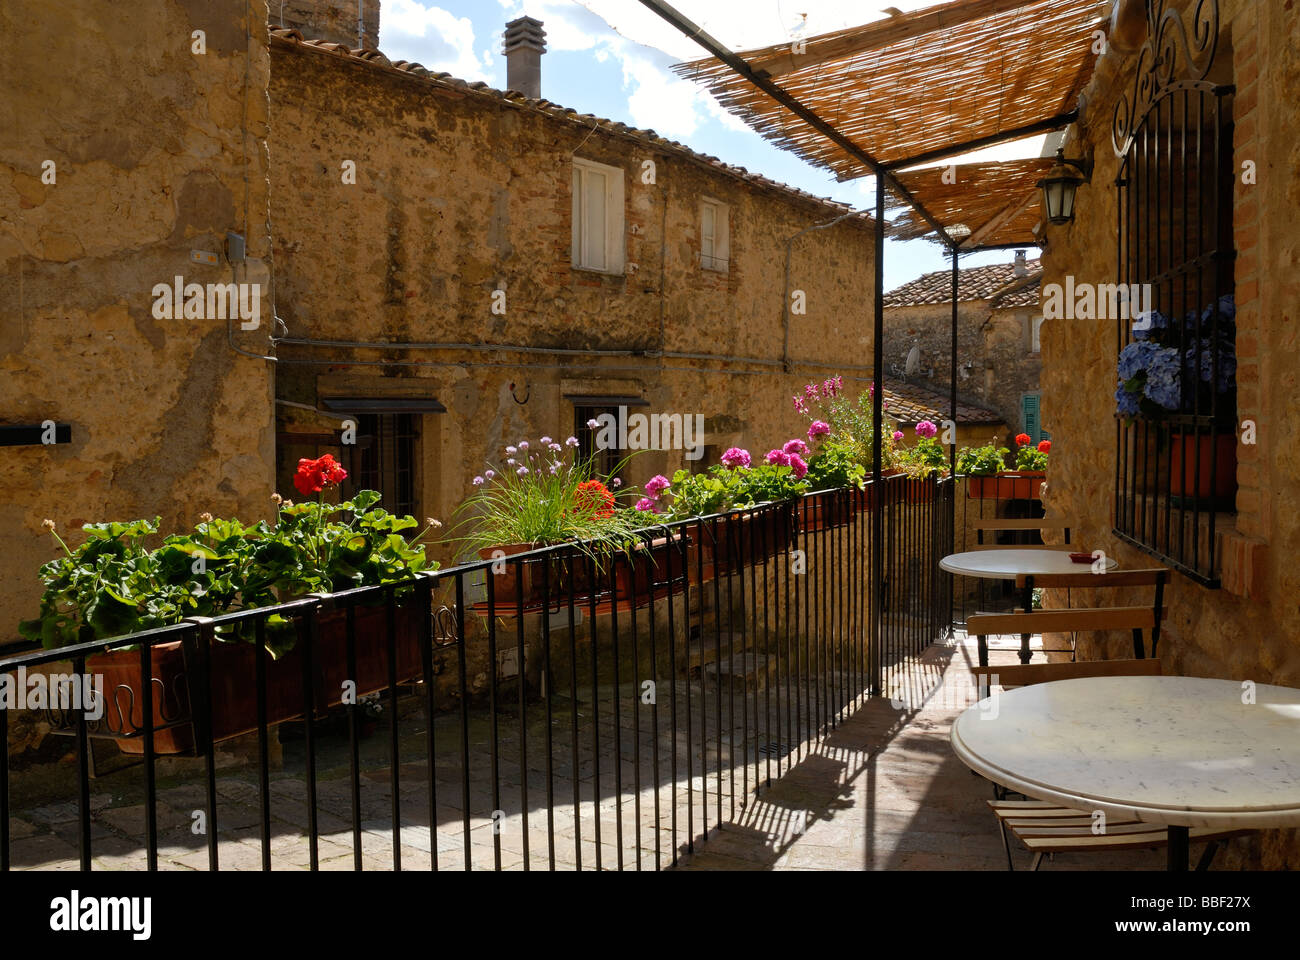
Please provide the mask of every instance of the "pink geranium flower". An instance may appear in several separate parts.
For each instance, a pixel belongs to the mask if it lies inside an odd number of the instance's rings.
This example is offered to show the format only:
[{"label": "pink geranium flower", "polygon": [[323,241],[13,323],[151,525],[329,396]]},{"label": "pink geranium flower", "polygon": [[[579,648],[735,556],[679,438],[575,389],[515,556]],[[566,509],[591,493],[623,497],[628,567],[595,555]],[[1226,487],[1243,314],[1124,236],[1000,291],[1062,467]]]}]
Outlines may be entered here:
[{"label": "pink geranium flower", "polygon": [[741,448],[733,447],[727,450],[721,457],[722,464],[730,469],[734,469],[742,467],[749,467],[751,464],[751,457],[748,451]]},{"label": "pink geranium flower", "polygon": [[827,423],[818,420],[813,422],[810,426],[807,434],[810,440],[814,439],[818,436],[830,434],[831,430]]},{"label": "pink geranium flower", "polygon": [[790,455],[779,449],[773,449],[766,454],[765,458],[765,462],[772,465],[777,465],[788,466],[790,463]]},{"label": "pink geranium flower", "polygon": [[935,424],[927,420],[922,420],[916,424],[915,431],[918,436],[928,439],[934,437],[938,432]]},{"label": "pink geranium flower", "polygon": [[664,475],[656,475],[646,482],[644,486],[644,490],[648,497],[653,500],[658,500],[661,493],[671,486],[670,481]]},{"label": "pink geranium flower", "polygon": [[790,455],[803,455],[807,452],[808,448],[807,444],[802,440],[796,438],[788,441],[784,444],[782,449],[785,454]]},{"label": "pink geranium flower", "polygon": [[795,454],[789,456],[789,464],[792,468],[794,476],[796,480],[802,480],[808,471],[808,465],[799,455]]}]

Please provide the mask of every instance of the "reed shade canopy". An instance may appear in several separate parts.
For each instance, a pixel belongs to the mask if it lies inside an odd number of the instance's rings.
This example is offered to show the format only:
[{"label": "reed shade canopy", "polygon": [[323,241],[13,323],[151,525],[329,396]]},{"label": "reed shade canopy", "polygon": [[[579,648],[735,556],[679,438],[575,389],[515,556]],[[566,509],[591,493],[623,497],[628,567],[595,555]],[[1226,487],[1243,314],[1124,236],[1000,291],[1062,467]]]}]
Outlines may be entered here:
[{"label": "reed shade canopy", "polygon": [[[1104,31],[1111,0],[956,0],[845,30],[739,53],[755,72],[770,79],[890,171],[977,149],[994,143],[1062,127],[1073,118],[1076,102],[1093,69],[1098,30]],[[719,59],[711,57],[674,66],[676,74],[705,85],[725,107],[771,141],[846,181],[874,172]]]},{"label": "reed shade canopy", "polygon": [[[930,214],[945,225],[966,224],[971,230],[969,238],[962,243],[963,249],[1037,244],[1040,240],[1033,234],[1042,216],[1038,181],[1047,176],[1055,164],[1051,158],[1029,158],[1009,161],[933,166],[896,174],[897,179]],[[906,208],[890,222],[890,235],[906,241],[932,233],[932,229],[911,206],[891,198],[890,206]]]}]

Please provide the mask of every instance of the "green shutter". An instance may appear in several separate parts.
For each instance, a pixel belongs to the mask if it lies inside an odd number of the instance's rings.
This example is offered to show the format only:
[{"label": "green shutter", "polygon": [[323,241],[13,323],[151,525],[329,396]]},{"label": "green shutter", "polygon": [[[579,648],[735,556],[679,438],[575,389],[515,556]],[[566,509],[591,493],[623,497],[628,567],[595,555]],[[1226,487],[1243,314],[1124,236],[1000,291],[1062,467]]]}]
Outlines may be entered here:
[{"label": "green shutter", "polygon": [[1040,414],[1040,394],[1033,394],[1024,394],[1021,401],[1022,413],[1023,432],[1027,433],[1036,445],[1042,438]]}]

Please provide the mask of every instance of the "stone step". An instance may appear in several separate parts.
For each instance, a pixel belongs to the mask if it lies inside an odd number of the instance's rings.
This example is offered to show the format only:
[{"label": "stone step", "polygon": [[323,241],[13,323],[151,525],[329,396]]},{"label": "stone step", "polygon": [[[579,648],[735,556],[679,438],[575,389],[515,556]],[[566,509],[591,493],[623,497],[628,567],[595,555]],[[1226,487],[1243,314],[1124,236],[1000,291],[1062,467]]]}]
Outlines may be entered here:
[{"label": "stone step", "polygon": [[713,662],[720,657],[725,661],[733,651],[740,653],[749,649],[749,640],[746,635],[737,633],[723,633],[719,636],[706,631],[699,640],[691,642],[687,648],[687,659],[688,669],[694,669]]}]

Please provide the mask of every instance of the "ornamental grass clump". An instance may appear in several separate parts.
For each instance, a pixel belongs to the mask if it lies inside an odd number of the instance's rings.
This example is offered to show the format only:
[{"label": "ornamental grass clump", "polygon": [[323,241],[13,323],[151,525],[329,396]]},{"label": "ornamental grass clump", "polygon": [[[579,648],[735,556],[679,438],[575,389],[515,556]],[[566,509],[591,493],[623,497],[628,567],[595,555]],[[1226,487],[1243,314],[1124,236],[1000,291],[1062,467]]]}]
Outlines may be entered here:
[{"label": "ornamental grass clump", "polygon": [[[304,495],[316,493],[317,500],[294,503],[274,494],[276,522],[248,524],[203,513],[193,532],[167,535],[156,545],[161,519],[85,524],[86,539],[74,549],[57,532],[53,521],[44,522],[63,554],[42,566],[39,574],[46,586],[37,617],[19,624],[21,635],[48,648],[99,640],[175,624],[194,616],[213,617],[239,610],[272,606],[315,593],[331,593],[353,588],[409,581],[418,573],[439,566],[426,557],[424,539],[442,525],[432,518],[412,536],[420,524],[410,516],[395,516],[379,507],[380,493],[366,489],[343,503],[326,503],[323,494],[348,476],[330,454],[316,460],[302,460],[293,483]],[[297,634],[288,620],[274,614],[267,619],[266,646],[276,656],[293,646]],[[222,640],[253,640],[252,626],[217,625],[216,634]]]},{"label": "ornamental grass clump", "polygon": [[[456,512],[462,518],[455,529],[464,532],[456,540],[473,550],[482,551],[514,545],[536,546],[574,542],[581,552],[593,557],[630,546],[632,533],[643,525],[635,511],[619,503],[616,491],[620,483],[616,478],[608,485],[596,474],[593,457],[581,458],[577,452],[579,441],[571,436],[563,444],[543,436],[535,445],[525,439],[504,448],[506,456],[499,466],[491,466],[472,480],[474,490]],[[617,464],[613,473],[621,472],[628,459]]]}]

